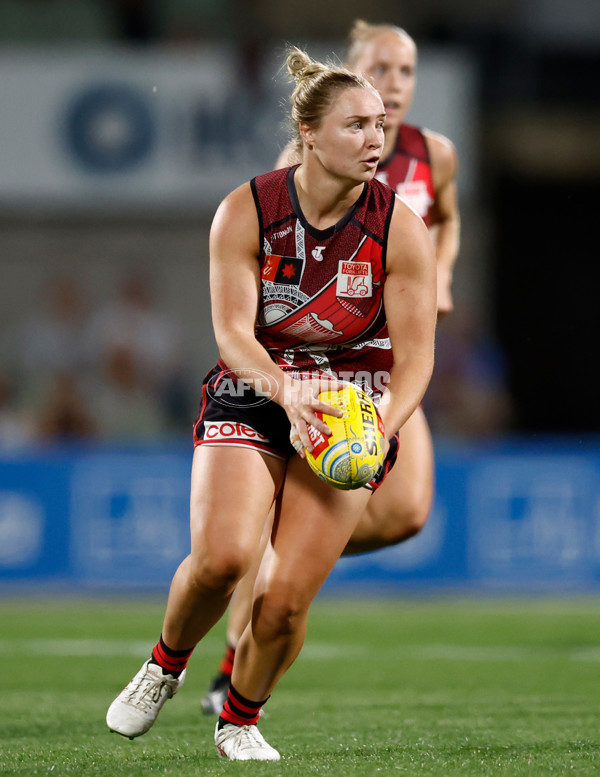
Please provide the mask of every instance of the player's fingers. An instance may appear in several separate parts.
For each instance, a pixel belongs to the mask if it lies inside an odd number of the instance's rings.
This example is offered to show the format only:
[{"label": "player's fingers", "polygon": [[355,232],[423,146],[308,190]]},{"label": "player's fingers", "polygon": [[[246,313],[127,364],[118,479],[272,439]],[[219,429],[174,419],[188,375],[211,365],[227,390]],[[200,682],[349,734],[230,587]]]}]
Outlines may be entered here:
[{"label": "player's fingers", "polygon": [[294,448],[301,458],[304,458],[304,447],[300,436],[295,425],[292,424],[290,431],[290,443]]},{"label": "player's fingers", "polygon": [[332,432],[328,424],[317,415],[317,411],[327,413],[334,409],[322,402],[317,401],[317,405],[312,405],[306,409],[302,416],[307,425],[311,425],[318,431],[327,436],[330,436]]},{"label": "player's fingers", "polygon": [[312,453],[313,446],[308,433],[308,423],[301,417],[295,424],[296,430],[300,440],[302,447]]},{"label": "player's fingers", "polygon": [[342,408],[329,404],[319,399],[315,399],[312,406],[312,412],[318,412],[336,417],[340,417],[344,414]]}]

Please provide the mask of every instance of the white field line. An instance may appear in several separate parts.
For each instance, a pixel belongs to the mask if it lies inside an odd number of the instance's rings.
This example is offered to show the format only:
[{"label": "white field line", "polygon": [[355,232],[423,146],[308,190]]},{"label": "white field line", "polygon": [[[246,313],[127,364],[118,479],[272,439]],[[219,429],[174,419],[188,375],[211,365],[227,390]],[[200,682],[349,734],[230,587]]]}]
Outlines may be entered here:
[{"label": "white field line", "polygon": [[[534,646],[466,646],[434,643],[382,649],[365,645],[344,645],[339,643],[309,642],[304,645],[300,660],[332,660],[362,658],[373,656],[389,659],[393,658],[432,661],[478,662],[495,661],[515,662],[563,658],[579,662],[600,662],[600,645],[565,649]],[[0,656],[11,656],[100,657],[106,658],[131,656],[141,658],[148,657],[153,646],[152,642],[133,640],[71,639],[53,638],[49,639],[0,640]],[[205,657],[218,656],[222,653],[222,643],[218,638],[207,637],[198,649]]]}]

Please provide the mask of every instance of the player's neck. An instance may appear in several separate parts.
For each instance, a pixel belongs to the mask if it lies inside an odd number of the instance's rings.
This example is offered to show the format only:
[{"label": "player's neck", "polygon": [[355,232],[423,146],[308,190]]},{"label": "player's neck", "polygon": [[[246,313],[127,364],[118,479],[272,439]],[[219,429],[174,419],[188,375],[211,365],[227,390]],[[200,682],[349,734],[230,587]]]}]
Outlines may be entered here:
[{"label": "player's neck", "polygon": [[303,214],[310,225],[317,229],[322,230],[333,226],[345,216],[348,211],[356,202],[363,192],[364,183],[351,184],[342,182],[330,176],[306,176],[306,169],[301,166],[296,172],[294,181],[299,204]]}]

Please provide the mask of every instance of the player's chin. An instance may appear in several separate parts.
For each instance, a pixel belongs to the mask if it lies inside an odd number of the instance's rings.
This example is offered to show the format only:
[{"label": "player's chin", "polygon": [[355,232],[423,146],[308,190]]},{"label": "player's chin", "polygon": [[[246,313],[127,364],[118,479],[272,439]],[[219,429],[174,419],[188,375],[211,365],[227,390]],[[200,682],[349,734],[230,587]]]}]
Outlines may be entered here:
[{"label": "player's chin", "polygon": [[357,168],[346,172],[342,177],[346,182],[346,183],[354,186],[366,183],[373,179],[376,172],[376,168],[367,168],[361,164],[357,166]]},{"label": "player's chin", "polygon": [[377,165],[371,166],[366,169],[363,174],[361,180],[367,182],[373,179],[377,171]]},{"label": "player's chin", "polygon": [[369,181],[374,177],[376,173],[379,160],[375,160],[361,161],[357,167],[357,172],[356,170],[357,178],[361,181]]}]

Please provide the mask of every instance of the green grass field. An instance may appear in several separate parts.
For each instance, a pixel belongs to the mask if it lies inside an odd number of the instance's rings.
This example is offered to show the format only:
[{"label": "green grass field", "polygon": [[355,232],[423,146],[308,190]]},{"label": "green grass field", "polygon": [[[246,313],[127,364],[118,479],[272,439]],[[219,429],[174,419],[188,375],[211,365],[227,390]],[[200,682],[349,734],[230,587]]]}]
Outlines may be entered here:
[{"label": "green grass field", "polygon": [[201,716],[199,702],[221,653],[223,628],[220,624],[197,650],[190,663],[187,683],[175,699],[168,702],[151,732],[133,742],[109,733],[103,721],[108,704],[144,660],[159,633],[164,601],[35,600],[24,598],[0,601],[0,653],[3,668],[0,695],[0,775],[92,775],[130,777],[145,775],[258,775],[372,777],[392,775],[478,775],[597,775],[600,771],[600,599],[509,601],[463,599],[358,601],[321,599],[313,606],[306,647],[269,702],[260,729],[284,757],[280,763],[233,763],[220,761],[212,743],[214,719]]}]

